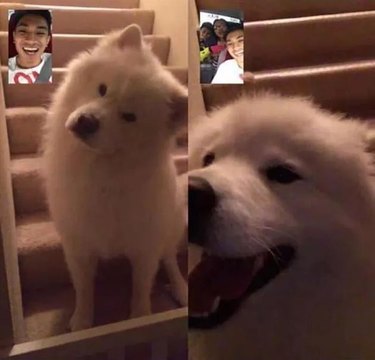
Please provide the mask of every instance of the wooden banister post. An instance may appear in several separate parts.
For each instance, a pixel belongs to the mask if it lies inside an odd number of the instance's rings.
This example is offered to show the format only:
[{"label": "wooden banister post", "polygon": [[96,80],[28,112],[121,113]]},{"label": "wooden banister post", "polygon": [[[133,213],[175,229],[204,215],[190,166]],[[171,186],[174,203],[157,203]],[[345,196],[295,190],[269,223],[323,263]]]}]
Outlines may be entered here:
[{"label": "wooden banister post", "polygon": [[0,79],[0,347],[24,340],[24,335],[22,303],[17,254],[16,238],[15,233],[15,216],[12,191],[10,169],[10,157],[8,139],[5,115],[5,105],[3,84]]}]

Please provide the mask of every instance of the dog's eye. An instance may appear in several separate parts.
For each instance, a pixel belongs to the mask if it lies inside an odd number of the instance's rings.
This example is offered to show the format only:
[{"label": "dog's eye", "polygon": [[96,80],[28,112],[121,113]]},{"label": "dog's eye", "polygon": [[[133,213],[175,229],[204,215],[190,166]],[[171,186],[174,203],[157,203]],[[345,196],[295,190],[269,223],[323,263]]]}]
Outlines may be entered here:
[{"label": "dog's eye", "polygon": [[277,182],[283,184],[288,184],[298,180],[302,180],[302,177],[289,167],[285,165],[278,165],[267,168],[265,172],[266,176],[270,181]]},{"label": "dog's eye", "polygon": [[122,113],[121,115],[122,119],[128,122],[135,122],[137,118],[136,119],[136,115],[133,113]]},{"label": "dog's eye", "polygon": [[214,162],[215,158],[215,154],[211,152],[207,153],[203,158],[202,164],[204,168],[205,167],[206,167],[210,165]]},{"label": "dog's eye", "polygon": [[107,91],[107,86],[104,84],[100,84],[98,88],[98,93],[99,91],[100,96],[102,96],[102,97],[106,95]]}]

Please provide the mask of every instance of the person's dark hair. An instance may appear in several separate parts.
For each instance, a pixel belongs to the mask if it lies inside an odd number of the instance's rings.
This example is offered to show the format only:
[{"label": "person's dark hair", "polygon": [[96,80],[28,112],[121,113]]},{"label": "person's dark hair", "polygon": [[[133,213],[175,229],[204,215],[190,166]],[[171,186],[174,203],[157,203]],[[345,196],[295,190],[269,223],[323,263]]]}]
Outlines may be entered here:
[{"label": "person's dark hair", "polygon": [[202,41],[200,42],[202,43],[204,47],[210,47],[217,44],[217,37],[214,31],[213,25],[209,22],[205,22],[200,26],[200,30],[203,28],[205,28],[209,30],[210,31],[210,35],[209,38]]},{"label": "person's dark hair", "polygon": [[35,15],[43,17],[46,21],[48,26],[48,33],[51,34],[51,25],[52,21],[51,14],[49,10],[15,10],[13,14],[12,15],[11,14],[10,23],[14,30],[21,19],[23,17],[27,15]]},{"label": "person's dark hair", "polygon": [[209,22],[204,22],[200,27],[200,29],[204,28],[208,29],[211,33],[212,34],[214,34],[214,29],[213,25]]},{"label": "person's dark hair", "polygon": [[225,34],[224,37],[225,42],[227,39],[227,37],[231,32],[239,30],[244,30],[244,27],[242,22],[238,23],[228,23],[228,29]]}]

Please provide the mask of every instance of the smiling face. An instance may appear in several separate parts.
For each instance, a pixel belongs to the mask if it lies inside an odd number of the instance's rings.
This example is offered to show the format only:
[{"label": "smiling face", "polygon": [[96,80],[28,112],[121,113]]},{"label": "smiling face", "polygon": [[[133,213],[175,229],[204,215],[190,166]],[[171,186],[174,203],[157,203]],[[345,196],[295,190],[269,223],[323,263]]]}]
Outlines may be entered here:
[{"label": "smiling face", "polygon": [[50,40],[47,21],[41,16],[31,14],[24,16],[19,20],[13,33],[14,43],[18,54],[17,59],[17,64],[23,68],[31,68],[39,65],[41,61],[41,57],[45,50]]},{"label": "smiling face", "polygon": [[239,29],[232,32],[227,35],[226,42],[227,49],[230,54],[236,61],[238,65],[242,68],[243,68],[244,60],[244,34],[243,30]]},{"label": "smiling face", "polygon": [[[343,237],[370,224],[373,196],[371,192],[369,158],[364,149],[364,129],[358,123],[341,121],[340,117],[323,111],[304,100],[269,95],[252,99],[244,98],[231,105],[218,110],[189,133],[189,240],[203,247],[206,255],[189,277],[189,312],[193,314],[192,327],[214,327],[230,318],[242,302],[260,288],[271,288],[282,269],[289,267],[291,274],[297,267],[307,272],[322,264],[334,272],[345,252],[353,246],[352,237],[346,244]],[[277,264],[272,257],[282,262]]]},{"label": "smiling face", "polygon": [[215,33],[220,40],[223,40],[225,33],[227,30],[227,26],[225,21],[221,20],[217,20],[214,24],[214,29]]},{"label": "smiling face", "polygon": [[200,30],[200,40],[203,41],[207,40],[211,35],[212,37],[212,35],[211,31],[207,28],[206,27],[202,27]]}]

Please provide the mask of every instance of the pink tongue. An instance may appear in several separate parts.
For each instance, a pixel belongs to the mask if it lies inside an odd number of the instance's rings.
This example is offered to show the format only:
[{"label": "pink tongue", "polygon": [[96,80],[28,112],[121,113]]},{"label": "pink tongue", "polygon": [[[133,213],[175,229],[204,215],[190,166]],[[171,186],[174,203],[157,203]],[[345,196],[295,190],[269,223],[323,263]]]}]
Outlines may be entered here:
[{"label": "pink tongue", "polygon": [[206,255],[191,273],[189,276],[189,310],[197,313],[208,312],[212,309],[214,301],[218,295],[221,299],[228,300],[236,299],[241,296],[247,289],[250,284],[254,274],[253,270],[255,257],[251,258],[235,259],[224,259]]}]

